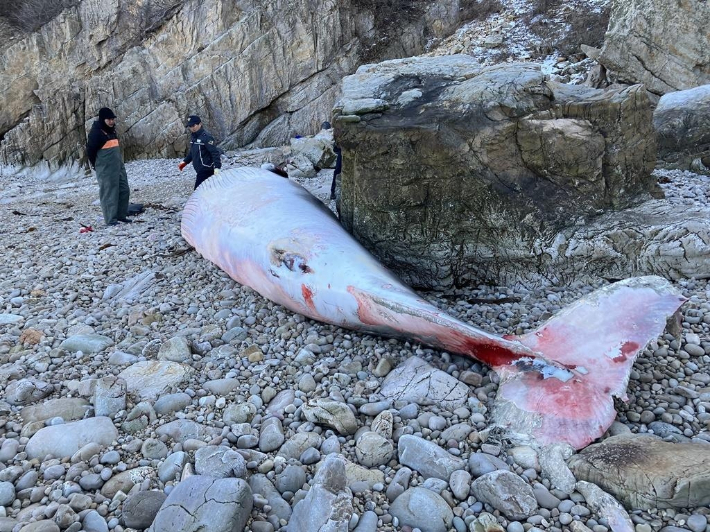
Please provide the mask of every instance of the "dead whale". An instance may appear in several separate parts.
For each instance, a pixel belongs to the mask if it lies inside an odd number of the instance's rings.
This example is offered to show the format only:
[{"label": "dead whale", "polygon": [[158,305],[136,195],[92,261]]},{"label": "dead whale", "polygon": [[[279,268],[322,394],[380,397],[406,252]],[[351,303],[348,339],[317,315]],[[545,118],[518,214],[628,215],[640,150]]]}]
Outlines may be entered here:
[{"label": "dead whale", "polygon": [[624,397],[634,359],[645,346],[663,332],[667,318],[685,301],[667,280],[653,276],[628,279],[600,289],[568,307],[533,332],[517,337],[500,337],[471,326],[444,313],[403,284],[343,229],[329,210],[300,185],[263,169],[241,168],[225,171],[202,184],[193,194],[184,208],[181,227],[183,237],[202,255],[243,285],[249,286],[268,299],[315,320],[374,334],[411,339],[446,351],[470,356],[493,367],[501,377],[494,413],[496,423],[517,434],[531,436],[539,445],[563,441],[579,449],[603,434],[616,417],[612,396]]}]

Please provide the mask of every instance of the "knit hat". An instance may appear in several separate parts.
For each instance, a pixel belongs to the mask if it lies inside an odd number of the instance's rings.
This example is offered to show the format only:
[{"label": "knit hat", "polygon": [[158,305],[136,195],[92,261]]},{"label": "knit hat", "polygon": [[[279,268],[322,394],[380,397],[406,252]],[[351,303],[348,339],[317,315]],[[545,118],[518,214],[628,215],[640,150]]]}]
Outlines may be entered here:
[{"label": "knit hat", "polygon": [[99,120],[104,121],[102,120],[109,119],[114,119],[117,117],[116,116],[110,108],[104,107],[99,110],[99,115],[98,113]]},{"label": "knit hat", "polygon": [[199,116],[194,115],[190,115],[186,123],[186,127],[190,127],[201,123],[201,120]]}]

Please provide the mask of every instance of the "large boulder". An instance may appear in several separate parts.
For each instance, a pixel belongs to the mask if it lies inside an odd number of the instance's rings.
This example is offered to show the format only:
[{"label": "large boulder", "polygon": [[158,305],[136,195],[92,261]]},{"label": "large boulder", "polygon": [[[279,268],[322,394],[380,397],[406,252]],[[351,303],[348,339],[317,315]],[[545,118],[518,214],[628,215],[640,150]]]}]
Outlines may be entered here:
[{"label": "large boulder", "polygon": [[576,478],[595,484],[613,495],[631,509],[672,508],[693,508],[710,504],[710,447],[704,444],[690,443],[668,443],[655,436],[643,435],[619,435],[608,438],[601,443],[592,445],[571,457],[568,463]]},{"label": "large boulder", "polygon": [[254,142],[258,145],[284,145],[292,135],[314,133],[329,115],[338,94],[339,79],[356,68],[371,43],[378,42],[377,58],[419,54],[430,37],[446,37],[469,13],[460,9],[458,0],[414,4],[421,16],[389,26],[388,39],[380,40],[381,24],[388,22],[365,3],[346,0],[313,3],[305,2],[250,0],[235,2],[225,0],[142,2],[123,0],[93,0],[76,4],[32,34],[0,50],[0,164],[33,165],[45,160],[54,166],[83,157],[87,130],[100,107],[110,106],[119,117],[118,130],[126,158],[182,156],[188,139],[183,123],[187,114],[198,114],[226,150]]},{"label": "large boulder", "polygon": [[653,116],[653,122],[657,133],[658,151],[658,159],[666,166],[681,169],[699,171],[692,164],[700,158],[702,164],[710,171],[710,83],[702,86],[686,90],[673,92],[664,95],[660,99]]},{"label": "large boulder", "polygon": [[[336,138],[343,150],[341,221],[350,232],[409,283],[421,287],[442,287],[472,279],[505,282],[545,269],[544,262],[556,262],[553,269],[564,268],[565,257],[544,257],[546,249],[562,238],[568,241],[577,229],[602,212],[630,207],[654,190],[655,138],[652,123],[652,104],[642,86],[605,90],[563,85],[548,80],[536,64],[509,64],[483,68],[470,56],[408,58],[364,66],[343,81],[343,98],[335,107]],[[580,269],[577,264],[567,267],[572,272]]]},{"label": "large boulder", "polygon": [[678,90],[683,90],[710,83],[710,33],[707,26],[710,15],[710,3],[703,1],[648,0],[615,0],[613,4],[608,28],[599,60],[619,81],[630,83],[642,83],[652,92],[659,95]]}]

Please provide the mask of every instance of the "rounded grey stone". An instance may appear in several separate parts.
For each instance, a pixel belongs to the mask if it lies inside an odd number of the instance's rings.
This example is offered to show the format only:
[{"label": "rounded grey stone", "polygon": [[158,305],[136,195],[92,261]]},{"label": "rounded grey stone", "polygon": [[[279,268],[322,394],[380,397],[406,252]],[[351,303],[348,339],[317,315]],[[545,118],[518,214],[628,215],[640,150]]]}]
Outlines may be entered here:
[{"label": "rounded grey stone", "polygon": [[91,510],[85,515],[82,523],[83,527],[86,532],[108,532],[109,528],[105,519],[95,510]]},{"label": "rounded grey stone", "polygon": [[363,466],[371,468],[386,464],[394,456],[394,446],[390,441],[379,434],[375,432],[368,431],[364,433],[358,438],[355,449],[358,462]]},{"label": "rounded grey stone", "polygon": [[309,465],[317,463],[321,459],[321,454],[318,449],[311,447],[307,449],[300,455],[299,460],[303,465]]},{"label": "rounded grey stone", "polygon": [[406,525],[430,532],[447,532],[452,525],[454,515],[450,507],[441,496],[425,488],[415,487],[407,490],[398,497],[390,506],[389,514],[398,519],[400,526]]},{"label": "rounded grey stone", "polygon": [[693,514],[688,517],[687,521],[687,525],[690,530],[694,532],[704,532],[706,529],[708,521],[706,515],[697,514]]},{"label": "rounded grey stone", "polygon": [[141,491],[128,497],[123,504],[123,519],[126,526],[136,529],[144,529],[150,526],[167,497],[163,492],[155,491]]},{"label": "rounded grey stone", "polygon": [[187,393],[176,393],[162,396],[155,402],[154,407],[156,414],[161,415],[165,415],[174,412],[181,411],[191,404],[192,399]]},{"label": "rounded grey stone", "polygon": [[501,470],[509,471],[509,466],[501,459],[489,454],[477,452],[479,453],[472,453],[469,458],[469,469],[473,477],[479,477],[483,475],[494,471]]},{"label": "rounded grey stone", "polygon": [[145,458],[150,460],[157,459],[162,459],[168,456],[169,451],[166,445],[162,441],[150,438],[145,440],[141,447],[141,453]]},{"label": "rounded grey stone", "polygon": [[205,475],[216,478],[224,478],[232,476],[239,478],[246,476],[246,462],[242,455],[237,452],[222,446],[207,446],[197,450],[195,457],[195,471],[200,475]]},{"label": "rounded grey stone", "polygon": [[5,481],[0,483],[0,506],[10,506],[15,499],[15,489],[14,485],[10,482]]},{"label": "rounded grey stone", "polygon": [[519,476],[509,471],[497,470],[477,478],[472,485],[472,491],[477,500],[489,504],[495,509],[500,511],[511,520],[520,520],[529,518],[537,509],[538,505],[531,487]]},{"label": "rounded grey stone", "polygon": [[44,470],[43,475],[44,480],[55,480],[61,478],[65,473],[65,468],[60,464],[56,464],[48,467]]},{"label": "rounded grey stone", "polygon": [[282,472],[277,475],[274,483],[279,492],[283,494],[284,492],[289,491],[294,493],[300,489],[306,482],[306,474],[302,467],[294,465],[287,465]]}]

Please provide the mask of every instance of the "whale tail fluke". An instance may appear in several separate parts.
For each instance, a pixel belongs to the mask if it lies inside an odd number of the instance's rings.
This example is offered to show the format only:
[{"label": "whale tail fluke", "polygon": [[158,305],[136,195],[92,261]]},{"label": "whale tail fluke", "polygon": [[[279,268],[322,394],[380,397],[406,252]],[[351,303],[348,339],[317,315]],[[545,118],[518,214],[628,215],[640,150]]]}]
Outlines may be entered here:
[{"label": "whale tail fluke", "polygon": [[495,423],[506,428],[510,432],[532,436],[540,444],[567,442],[575,448],[582,448],[603,434],[616,417],[613,397],[625,398],[625,393],[633,363],[640,352],[663,332],[668,317],[674,314],[685,300],[667,280],[653,276],[626,279],[595,291],[566,308],[533,332],[508,339],[519,342],[550,361],[570,370],[573,376],[567,380],[545,377],[539,372],[514,364],[495,367],[501,378],[494,410]]}]

